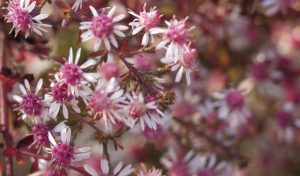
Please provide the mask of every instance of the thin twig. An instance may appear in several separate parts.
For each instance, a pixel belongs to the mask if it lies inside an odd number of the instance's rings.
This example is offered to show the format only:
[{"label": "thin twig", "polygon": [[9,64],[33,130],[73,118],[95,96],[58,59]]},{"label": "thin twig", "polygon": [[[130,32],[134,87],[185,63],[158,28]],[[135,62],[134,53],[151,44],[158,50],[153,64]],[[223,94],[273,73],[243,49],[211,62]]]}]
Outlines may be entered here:
[{"label": "thin twig", "polygon": [[[4,84],[1,80],[0,83],[0,108],[1,118],[0,116],[1,121],[2,131],[1,130],[4,140],[6,150],[7,149],[12,147],[13,146],[13,142],[12,137],[9,131],[9,117],[7,103],[8,103],[7,100],[6,94],[7,95],[6,89]],[[5,64],[4,47],[4,35],[2,31],[0,34],[0,70],[1,68],[1,71]],[[7,156],[5,157],[6,163],[6,175],[9,176],[13,176],[13,160],[11,156]]]}]

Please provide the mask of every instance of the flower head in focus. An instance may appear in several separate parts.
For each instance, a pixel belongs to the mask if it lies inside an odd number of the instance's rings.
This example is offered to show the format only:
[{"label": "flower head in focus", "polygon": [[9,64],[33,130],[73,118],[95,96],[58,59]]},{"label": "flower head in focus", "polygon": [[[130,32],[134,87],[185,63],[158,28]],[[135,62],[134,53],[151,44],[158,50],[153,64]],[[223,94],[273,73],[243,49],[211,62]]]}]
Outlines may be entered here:
[{"label": "flower head in focus", "polygon": [[137,18],[135,19],[131,22],[129,24],[132,28],[132,35],[134,35],[138,33],[144,29],[145,31],[145,32],[142,39],[141,45],[145,46],[149,44],[152,40],[152,42],[154,41],[153,34],[151,31],[152,28],[155,28],[159,26],[161,16],[159,12],[156,8],[156,7],[151,8],[147,13],[146,8],[146,3],[145,3],[142,11],[138,14],[137,14],[131,10],[129,10],[128,14],[130,14]]},{"label": "flower head in focus", "polygon": [[[99,13],[98,12],[94,7],[90,6],[90,9],[93,15],[92,21],[88,21],[82,22],[81,21],[79,29],[82,30],[87,30],[81,34],[81,38],[83,42],[87,41],[93,38],[95,38],[94,51],[97,51],[100,47],[100,46],[103,42],[106,49],[110,54],[111,48],[111,43],[116,49],[119,46],[115,36],[116,35],[123,38],[125,35],[122,31],[126,30],[129,28],[127,26],[114,24],[125,18],[125,14],[116,15],[118,16],[113,17],[115,13],[116,9],[116,7],[115,6],[110,9],[108,13],[103,12]],[[109,53],[109,57],[111,57],[112,59],[112,57]]]},{"label": "flower head in focus", "polygon": [[88,86],[89,81],[90,82],[97,82],[98,74],[96,73],[88,73],[84,72],[85,69],[96,64],[96,61],[92,59],[87,60],[87,61],[80,66],[77,65],[80,58],[81,50],[82,49],[78,49],[74,60],[73,54],[73,50],[74,49],[70,48],[69,53],[68,62],[61,66],[60,70],[55,76],[55,78],[57,82],[62,82],[68,85],[68,92],[66,93],[69,93],[74,96],[78,97],[79,96],[84,97],[90,93],[92,92]]},{"label": "flower head in focus", "polygon": [[184,47],[183,59],[178,59],[174,61],[174,58],[168,57],[163,58],[160,60],[164,63],[169,64],[173,67],[171,67],[171,71],[178,71],[176,75],[175,82],[180,82],[182,78],[182,75],[185,73],[187,85],[190,85],[191,83],[191,73],[195,67],[195,62],[197,58],[197,50],[193,48],[191,48],[186,45]]},{"label": "flower head in focus", "polygon": [[46,148],[46,152],[51,153],[52,159],[51,158],[51,163],[56,165],[57,167],[54,168],[61,168],[61,167],[69,165],[75,161],[80,161],[89,158],[91,154],[91,148],[89,147],[84,147],[78,148],[74,146],[71,142],[71,129],[69,128],[63,128],[61,131],[60,136],[60,140],[55,140],[51,133],[49,131],[48,136],[51,144],[51,148]]},{"label": "flower head in focus", "polygon": [[137,93],[133,92],[132,91],[132,95],[128,94],[127,95],[129,102],[125,102],[128,103],[125,107],[126,114],[131,120],[132,125],[133,125],[137,122],[139,123],[142,130],[146,130],[145,129],[146,126],[152,129],[156,130],[158,125],[162,123],[162,117],[164,116],[163,112],[160,111],[158,105],[153,97],[144,97],[142,93],[135,94]]},{"label": "flower head in focus", "polygon": [[46,32],[48,31],[44,28],[52,27],[50,26],[52,25],[44,24],[40,21],[48,17],[48,14],[40,14],[35,16],[34,12],[33,14],[33,9],[34,9],[36,5],[36,1],[32,1],[30,4],[30,0],[22,0],[18,1],[14,0],[11,0],[9,3],[7,8],[8,12],[5,16],[5,18],[6,22],[14,24],[10,32],[11,33],[14,29],[15,31],[15,37],[17,36],[20,31],[24,32],[26,36],[27,37],[28,37],[30,32],[33,31],[39,35],[43,36],[42,32]]},{"label": "flower head in focus", "polygon": [[105,129],[110,130],[112,126],[110,125],[115,124],[119,121],[120,122],[126,122],[125,116],[123,115],[122,110],[123,105],[125,101],[124,91],[120,88],[115,79],[116,78],[113,78],[106,84],[99,80],[95,90],[90,96],[88,99],[88,110],[93,114],[95,119],[99,116],[103,119],[105,124]]},{"label": "flower head in focus", "polygon": [[162,41],[161,41],[157,44],[156,49],[159,49],[166,48],[166,51],[165,58],[167,58],[175,63],[180,59],[184,59],[184,49],[187,44],[189,41],[189,30],[186,25],[187,18],[184,19],[179,21],[174,17],[173,19],[169,21],[165,21],[166,25],[167,23],[167,27],[166,29],[157,27],[158,28],[153,28],[150,30],[152,34],[163,34],[163,36]]},{"label": "flower head in focus", "polygon": [[25,86],[21,84],[19,86],[19,90],[20,90],[22,94],[21,96],[17,95],[13,95],[12,98],[19,104],[17,108],[17,110],[22,114],[22,118],[23,120],[30,117],[32,118],[28,120],[32,120],[33,122],[37,122],[41,119],[46,118],[47,114],[47,113],[44,100],[39,95],[39,91],[40,91],[42,87],[43,81],[42,79],[39,80],[35,89],[35,91],[31,91],[29,82],[26,79],[24,80]]},{"label": "flower head in focus", "polygon": [[52,117],[56,117],[58,114],[61,106],[62,108],[64,117],[66,118],[67,120],[69,115],[67,106],[71,106],[76,113],[80,113],[80,109],[77,104],[78,104],[78,101],[74,98],[76,97],[72,95],[69,88],[70,85],[66,83],[62,82],[56,82],[58,83],[53,82],[50,84],[51,90],[52,91],[47,94],[45,94],[45,100],[47,103],[49,107],[49,113],[50,113]]}]

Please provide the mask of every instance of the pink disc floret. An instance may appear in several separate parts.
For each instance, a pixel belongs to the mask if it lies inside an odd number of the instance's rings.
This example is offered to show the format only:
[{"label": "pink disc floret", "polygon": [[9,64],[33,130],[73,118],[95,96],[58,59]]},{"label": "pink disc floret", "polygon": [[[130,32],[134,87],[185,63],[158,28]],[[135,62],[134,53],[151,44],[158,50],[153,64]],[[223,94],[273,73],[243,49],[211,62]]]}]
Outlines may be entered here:
[{"label": "pink disc floret", "polygon": [[77,65],[73,64],[65,64],[61,67],[60,71],[62,78],[65,82],[66,83],[71,85],[75,85],[79,83],[81,79],[82,75],[82,70]]},{"label": "pink disc floret", "polygon": [[29,93],[23,97],[23,101],[21,103],[20,107],[24,112],[24,113],[28,115],[37,116],[41,115],[42,111],[42,104],[41,100],[39,96],[33,93]]},{"label": "pink disc floret", "polygon": [[109,37],[113,32],[113,23],[112,19],[105,14],[101,14],[98,16],[93,17],[92,22],[91,31],[95,37],[102,38]]}]

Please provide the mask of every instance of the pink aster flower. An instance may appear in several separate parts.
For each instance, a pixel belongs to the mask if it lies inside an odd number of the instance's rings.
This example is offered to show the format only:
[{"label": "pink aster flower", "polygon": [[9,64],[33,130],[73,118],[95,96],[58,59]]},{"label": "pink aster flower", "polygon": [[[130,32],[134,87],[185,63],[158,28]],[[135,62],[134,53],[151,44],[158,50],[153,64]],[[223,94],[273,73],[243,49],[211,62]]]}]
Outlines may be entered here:
[{"label": "pink aster flower", "polygon": [[60,168],[64,166],[69,165],[75,161],[80,161],[89,158],[91,154],[91,148],[89,147],[84,147],[78,148],[71,144],[71,129],[69,128],[65,128],[61,130],[60,136],[60,140],[56,141],[50,132],[49,131],[48,136],[51,144],[51,148],[47,148],[46,151],[52,155],[52,158],[50,162],[51,164],[55,164],[57,167],[54,168]]},{"label": "pink aster flower", "polygon": [[71,106],[75,112],[80,113],[80,108],[77,106],[78,102],[72,94],[70,93],[69,84],[63,82],[59,82],[55,83],[53,81],[50,85],[51,87],[51,92],[45,95],[45,99],[49,107],[49,113],[50,113],[52,117],[56,117],[59,112],[59,111],[61,108],[62,107],[64,117],[66,118],[67,120],[69,115],[67,106]]},{"label": "pink aster flower", "polygon": [[[115,37],[115,35],[119,36],[120,37],[125,37],[125,33],[121,32],[128,29],[128,27],[123,25],[118,25],[114,24],[125,18],[125,15],[123,14],[113,17],[116,10],[116,7],[112,7],[107,14],[103,12],[99,14],[95,8],[91,6],[90,5],[90,9],[93,15],[92,21],[88,21],[82,22],[81,21],[79,29],[81,30],[85,30],[87,31],[82,33],[81,38],[83,42],[87,41],[93,38],[94,37],[95,39],[94,50],[97,51],[103,42],[106,49],[106,50],[110,52],[111,50],[111,44],[116,48],[118,48],[118,43]],[[113,56],[108,56],[111,57]]]},{"label": "pink aster flower", "polygon": [[151,8],[148,13],[146,10],[146,4],[145,2],[143,9],[143,11],[139,13],[139,15],[134,12],[131,10],[130,9],[128,13],[136,17],[136,19],[135,19],[130,23],[129,24],[132,28],[132,35],[134,35],[138,33],[144,29],[145,31],[145,32],[142,39],[141,45],[145,46],[149,44],[151,40],[153,42],[154,40],[153,35],[151,29],[159,26],[161,16],[158,10],[156,10],[156,7]]},{"label": "pink aster flower", "polygon": [[191,48],[186,45],[184,47],[183,59],[178,59],[175,61],[174,62],[174,58],[168,57],[162,58],[161,62],[172,65],[171,70],[171,71],[175,71],[178,70],[177,74],[176,75],[175,82],[180,82],[182,78],[182,75],[185,73],[187,84],[190,85],[191,81],[191,73],[195,67],[195,62],[197,58],[197,50]]},{"label": "pink aster flower", "polygon": [[17,95],[13,95],[12,97],[15,101],[19,103],[18,109],[22,115],[23,120],[29,117],[31,117],[33,121],[34,122],[39,121],[38,119],[44,118],[47,116],[47,112],[45,108],[45,103],[43,99],[38,94],[41,88],[42,88],[43,81],[41,78],[38,82],[35,91],[31,91],[29,82],[25,79],[24,81],[25,85],[24,87],[21,83],[19,86],[19,90],[20,90],[22,94],[21,96]]},{"label": "pink aster flower", "polygon": [[85,171],[89,173],[92,176],[127,176],[131,175],[134,169],[133,169],[131,165],[127,165],[127,166],[123,168],[123,163],[121,162],[120,161],[114,169],[115,170],[111,170],[107,160],[105,159],[101,159],[100,164],[100,170],[99,174],[94,168],[93,169],[90,165],[86,164],[84,166]]},{"label": "pink aster flower", "polygon": [[166,53],[165,57],[173,60],[173,62],[177,62],[179,59],[183,59],[184,57],[184,49],[187,44],[189,41],[189,30],[186,25],[187,18],[184,18],[186,19],[178,21],[175,17],[170,21],[164,21],[167,25],[167,29],[159,28],[154,28],[150,29],[151,33],[154,34],[163,34],[163,37],[161,42],[157,44],[156,49],[159,49],[166,48]]},{"label": "pink aster flower", "polygon": [[242,91],[236,89],[232,89],[232,90],[225,91],[224,93],[216,93],[214,94],[214,98],[219,99],[217,100],[219,101],[214,104],[219,108],[218,113],[219,111],[218,117],[222,119],[227,121],[229,123],[230,131],[234,132],[235,133],[238,127],[242,124],[246,123],[248,118],[250,118],[251,114],[249,110],[246,105],[245,98],[245,96]]},{"label": "pink aster flower", "polygon": [[191,175],[188,165],[191,160],[195,154],[193,151],[190,151],[184,155],[180,155],[182,154],[181,151],[177,151],[173,148],[169,148],[168,153],[162,159],[161,157],[161,162],[169,171],[169,175],[172,176],[176,176],[178,175],[183,176],[187,176]]},{"label": "pink aster flower", "polygon": [[74,61],[72,48],[70,48],[69,53],[68,62],[61,66],[60,71],[57,73],[55,78],[57,82],[63,82],[70,86],[68,86],[68,94],[69,92],[73,95],[77,97],[80,96],[84,96],[89,94],[90,90],[88,86],[88,82],[97,82],[98,77],[98,73],[88,73],[84,72],[85,69],[96,64],[96,61],[92,59],[87,60],[87,61],[80,66],[77,65],[80,57],[81,51],[79,48],[76,54],[75,61]]},{"label": "pink aster flower", "polygon": [[154,129],[156,130],[158,125],[162,123],[162,117],[164,116],[163,112],[160,111],[158,105],[153,97],[146,97],[145,99],[142,93],[137,94],[133,91],[132,94],[126,94],[127,98],[128,98],[129,102],[126,102],[126,106],[124,108],[126,112],[126,115],[130,118],[131,124],[132,127],[136,122],[138,122],[142,130],[145,130],[145,126],[149,127],[150,129]]},{"label": "pink aster flower", "polygon": [[14,0],[11,0],[9,3],[7,8],[8,12],[5,16],[5,20],[9,23],[13,23],[13,26],[10,32],[11,33],[14,29],[15,31],[15,37],[21,31],[25,33],[27,38],[31,30],[38,34],[42,36],[42,32],[46,32],[48,31],[44,28],[52,27],[50,26],[52,25],[44,24],[40,21],[48,17],[48,14],[41,14],[34,16],[33,12],[32,14],[34,7],[35,9],[36,1],[32,1],[30,4],[30,0],[22,0],[18,1]]},{"label": "pink aster flower", "polygon": [[127,121],[126,120],[121,112],[123,105],[122,105],[125,101],[124,91],[122,90],[116,82],[115,78],[112,78],[108,83],[104,83],[99,80],[95,90],[90,96],[87,101],[88,104],[87,107],[94,116],[94,118],[101,117],[104,121],[106,130],[111,130],[112,126],[112,124],[116,124],[118,121],[123,122]]}]

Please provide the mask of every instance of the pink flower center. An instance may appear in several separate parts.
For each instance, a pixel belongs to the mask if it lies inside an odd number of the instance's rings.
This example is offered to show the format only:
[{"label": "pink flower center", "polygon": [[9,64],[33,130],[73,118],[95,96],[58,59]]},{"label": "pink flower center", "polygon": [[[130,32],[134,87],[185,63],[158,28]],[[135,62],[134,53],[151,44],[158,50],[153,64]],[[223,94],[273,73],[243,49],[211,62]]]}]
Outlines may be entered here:
[{"label": "pink flower center", "polygon": [[160,13],[156,10],[151,10],[151,11],[147,13],[148,12],[141,12],[140,15],[142,19],[142,23],[145,25],[145,29],[148,30],[150,30],[152,28],[157,27],[160,22]]},{"label": "pink flower center", "polygon": [[31,28],[32,22],[32,18],[29,12],[25,10],[19,9],[20,8],[16,9],[15,8],[14,13],[13,11],[11,18],[12,16],[12,21],[14,26],[22,31],[26,32],[27,31]]},{"label": "pink flower center", "polygon": [[98,69],[98,70],[103,77],[107,80],[110,80],[111,78],[116,77],[119,75],[119,69],[117,64],[113,63],[103,63]]},{"label": "pink flower center", "polygon": [[188,30],[186,28],[185,22],[183,21],[178,21],[180,22],[174,21],[172,21],[165,35],[165,37],[172,41],[178,44],[183,44],[187,42],[188,40]]},{"label": "pink flower center", "polygon": [[53,96],[54,100],[60,103],[65,103],[70,101],[72,97],[71,96],[68,91],[68,84],[64,83],[60,84],[56,84],[52,89]]},{"label": "pink flower center", "polygon": [[77,85],[79,83],[82,76],[82,72],[80,68],[77,65],[73,64],[65,64],[61,67],[60,72],[62,76],[62,78],[65,82],[66,83],[72,85]]},{"label": "pink flower center", "polygon": [[42,105],[41,100],[39,96],[33,93],[29,93],[23,97],[23,100],[21,104],[21,108],[24,112],[24,113],[28,115],[37,116],[41,115],[42,111]]},{"label": "pink flower center", "polygon": [[112,102],[106,94],[102,91],[96,91],[92,96],[88,105],[88,109],[89,107],[93,112],[97,113],[101,113],[105,110],[107,110],[113,108],[113,106]]},{"label": "pink flower center", "polygon": [[113,30],[113,23],[112,19],[105,14],[101,14],[98,16],[93,17],[92,22],[91,30],[94,36],[98,37],[99,38],[109,37],[112,34]]},{"label": "pink flower center", "polygon": [[145,114],[147,109],[144,103],[142,103],[137,101],[133,103],[132,103],[129,109],[129,115],[134,118],[138,118],[144,115]]},{"label": "pink flower center", "polygon": [[234,90],[230,92],[226,95],[226,100],[227,104],[231,107],[229,108],[235,109],[239,109],[243,107],[244,105],[244,98],[242,94],[238,91],[236,90]]},{"label": "pink flower center", "polygon": [[33,129],[33,138],[36,143],[40,145],[45,145],[49,144],[48,134],[49,130],[47,126],[43,124],[37,124]]},{"label": "pink flower center", "polygon": [[74,148],[70,145],[64,144],[60,142],[53,148],[52,153],[54,161],[60,165],[70,164],[72,160],[74,157]]}]

